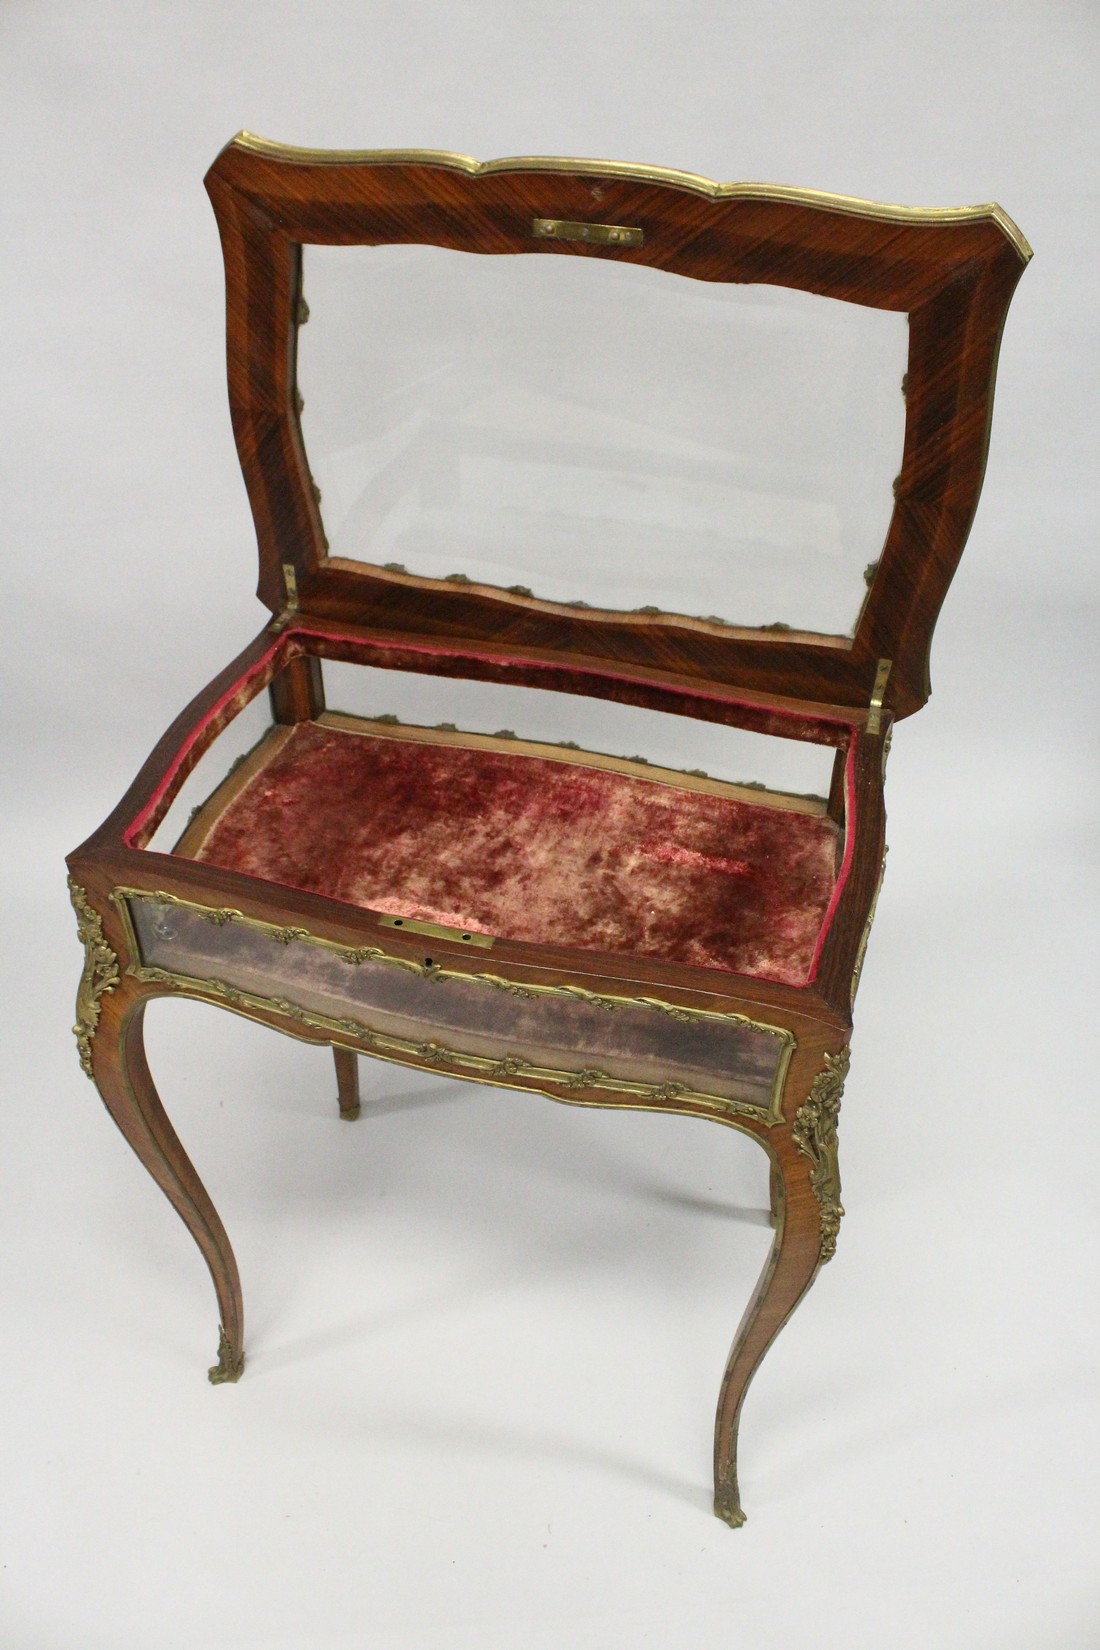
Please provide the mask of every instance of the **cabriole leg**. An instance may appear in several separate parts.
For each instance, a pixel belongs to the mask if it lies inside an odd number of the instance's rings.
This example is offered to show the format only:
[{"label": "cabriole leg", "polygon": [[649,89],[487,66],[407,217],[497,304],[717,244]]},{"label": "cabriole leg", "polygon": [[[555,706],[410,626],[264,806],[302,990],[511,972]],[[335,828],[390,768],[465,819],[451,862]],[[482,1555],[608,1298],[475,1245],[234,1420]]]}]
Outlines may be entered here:
[{"label": "cabriole leg", "polygon": [[143,1016],[150,994],[135,988],[125,979],[101,1001],[102,1017],[90,1047],[91,1073],[105,1105],[141,1162],[165,1192],[193,1236],[209,1266],[216,1292],[220,1316],[217,1363],[208,1371],[213,1384],[238,1380],[243,1370],[243,1303],[236,1261],[219,1216],[166,1115],[150,1075],[144,1047]]},{"label": "cabriole leg", "polygon": [[825,1066],[813,1083],[808,1097],[789,1124],[774,1128],[767,1139],[772,1156],[771,1186],[776,1228],[772,1249],[734,1340],[721,1387],[716,1420],[714,1458],[715,1514],[735,1528],[744,1522],[737,1481],[737,1437],[740,1414],[747,1388],[768,1348],[810,1286],[820,1266],[834,1256],[841,1215],[836,1123],[849,1056],[847,1049],[825,1057]]},{"label": "cabriole leg", "polygon": [[353,1051],[333,1044],[333,1051],[337,1080],[340,1117],[345,1120],[354,1120],[359,1117],[361,1108],[357,1054]]}]

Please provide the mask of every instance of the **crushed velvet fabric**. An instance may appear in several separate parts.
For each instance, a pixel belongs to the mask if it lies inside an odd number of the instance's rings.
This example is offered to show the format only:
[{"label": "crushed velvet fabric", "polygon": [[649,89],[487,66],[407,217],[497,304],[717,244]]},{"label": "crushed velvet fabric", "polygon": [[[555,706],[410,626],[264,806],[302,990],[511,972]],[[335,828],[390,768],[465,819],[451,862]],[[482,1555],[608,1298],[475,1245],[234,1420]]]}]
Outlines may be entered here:
[{"label": "crushed velvet fabric", "polygon": [[836,881],[838,828],[825,816],[794,813],[613,772],[531,756],[354,733],[303,722],[225,809],[195,856],[209,863],[379,911],[520,940],[606,953],[637,955],[799,985],[806,982]]}]

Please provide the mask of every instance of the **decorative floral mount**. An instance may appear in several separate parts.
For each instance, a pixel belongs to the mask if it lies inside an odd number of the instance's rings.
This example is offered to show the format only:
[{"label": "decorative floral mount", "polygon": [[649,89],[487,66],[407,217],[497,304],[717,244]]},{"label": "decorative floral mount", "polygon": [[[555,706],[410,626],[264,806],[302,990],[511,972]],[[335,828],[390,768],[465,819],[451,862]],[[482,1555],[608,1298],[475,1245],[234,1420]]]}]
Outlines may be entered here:
[{"label": "decorative floral mount", "polygon": [[70,877],[68,885],[78,924],[78,936],[85,948],[84,965],[77,993],[76,1018],[73,1031],[76,1038],[81,1067],[89,1078],[93,1078],[92,1059],[92,1042],[101,1016],[100,1000],[103,995],[117,987],[120,981],[118,959],[105,939],[100,916],[89,903],[85,890]]},{"label": "decorative floral mount", "polygon": [[850,1060],[850,1048],[846,1045],[837,1054],[825,1054],[825,1065],[812,1084],[809,1097],[796,1114],[792,1128],[792,1136],[797,1146],[811,1162],[811,1185],[820,1208],[821,1235],[820,1262],[825,1263],[834,1257],[843,1209],[840,1199],[841,1187],[838,1157],[837,1123],[841,1100]]}]

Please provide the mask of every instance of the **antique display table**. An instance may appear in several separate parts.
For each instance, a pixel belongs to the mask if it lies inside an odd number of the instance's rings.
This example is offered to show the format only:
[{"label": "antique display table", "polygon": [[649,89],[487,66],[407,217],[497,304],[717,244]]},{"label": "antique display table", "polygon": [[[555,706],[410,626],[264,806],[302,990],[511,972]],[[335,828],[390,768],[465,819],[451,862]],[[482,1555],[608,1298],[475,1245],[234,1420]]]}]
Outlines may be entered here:
[{"label": "antique display table", "polygon": [[[221,1316],[215,1382],[237,1379],[245,1363],[240,1279],[224,1228],[157,1098],[142,1046],[143,1008],[156,996],[199,997],[335,1051],[341,1115],[359,1115],[358,1054],[586,1105],[652,1109],[714,1120],[756,1139],[769,1159],[774,1245],[721,1379],[715,1439],[715,1511],[739,1524],[736,1430],[746,1388],[770,1342],[835,1249],[842,1213],[836,1130],[857,984],[884,863],[883,777],[892,724],[926,702],[931,632],[979,500],[1001,325],[1030,249],[999,208],[908,209],[605,162],[522,159],[479,164],[447,153],[293,151],[241,133],[207,175],[225,253],[232,422],[256,525],[266,627],[172,724],[115,812],[68,860],[85,959],[75,1027],[81,1062],[125,1136],[190,1228],[212,1271]],[[820,796],[663,756],[597,752],[529,729],[460,729],[451,713],[456,684],[494,684],[518,704],[587,702],[682,730],[685,752],[728,735],[828,763]],[[152,841],[189,774],[265,689],[273,720],[244,760],[212,786],[169,851]],[[326,667],[351,666],[437,691],[434,717],[326,709]]]}]

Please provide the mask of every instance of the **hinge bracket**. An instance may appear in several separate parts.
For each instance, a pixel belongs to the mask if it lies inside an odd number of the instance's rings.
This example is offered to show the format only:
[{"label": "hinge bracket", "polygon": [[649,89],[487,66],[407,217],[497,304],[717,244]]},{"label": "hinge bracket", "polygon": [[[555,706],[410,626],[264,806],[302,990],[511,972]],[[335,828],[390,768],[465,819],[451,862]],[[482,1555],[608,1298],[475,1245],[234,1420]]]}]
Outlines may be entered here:
[{"label": "hinge bracket", "polygon": [[881,732],[883,703],[886,686],[892,669],[892,659],[879,659],[877,668],[866,721],[866,732],[870,735],[877,735]]}]

